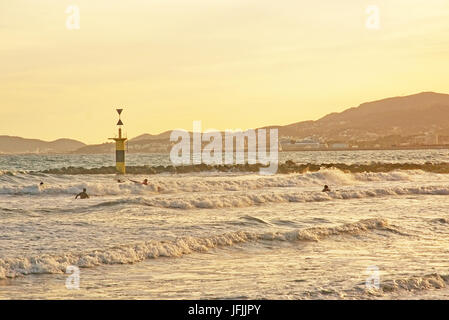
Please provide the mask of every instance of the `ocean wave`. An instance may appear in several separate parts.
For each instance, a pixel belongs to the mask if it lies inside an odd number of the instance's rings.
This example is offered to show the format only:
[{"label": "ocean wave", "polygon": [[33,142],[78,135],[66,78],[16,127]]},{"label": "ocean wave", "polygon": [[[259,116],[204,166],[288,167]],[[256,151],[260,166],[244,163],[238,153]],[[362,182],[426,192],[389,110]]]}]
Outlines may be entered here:
[{"label": "ocean wave", "polygon": [[394,171],[386,173],[346,173],[338,169],[332,168],[313,172],[307,172],[300,174],[279,175],[271,176],[248,175],[211,177],[207,176],[176,177],[176,176],[152,178],[146,186],[122,179],[126,182],[119,183],[114,179],[103,175],[96,179],[89,178],[83,179],[73,179],[68,176],[45,176],[45,186],[39,186],[39,180],[34,179],[35,182],[30,184],[30,180],[22,176],[15,177],[13,181],[6,181],[0,187],[0,194],[25,195],[37,195],[48,194],[52,195],[63,194],[76,194],[83,188],[87,187],[89,194],[94,196],[117,195],[138,195],[186,192],[190,193],[216,191],[237,191],[276,188],[286,188],[312,186],[320,186],[327,184],[338,186],[344,186],[367,182],[398,181],[418,181],[422,178],[440,181],[445,180],[439,175],[418,170],[414,171]]},{"label": "ocean wave", "polygon": [[116,246],[103,250],[97,250],[85,253],[67,253],[60,255],[46,255],[16,258],[0,258],[0,279],[11,278],[19,276],[34,274],[52,274],[63,273],[69,265],[73,265],[84,268],[112,264],[130,264],[142,261],[146,259],[162,257],[180,257],[187,254],[206,252],[214,248],[227,247],[242,243],[262,241],[287,241],[291,242],[304,241],[319,241],[333,236],[348,235],[356,235],[372,231],[383,231],[401,234],[397,227],[391,226],[386,219],[366,219],[333,227],[315,227],[285,232],[274,232],[258,233],[246,231],[233,232],[207,237],[189,237],[181,238],[171,241],[160,241],[154,240],[133,244]]},{"label": "ocean wave", "polygon": [[[143,195],[128,197],[122,197],[118,199],[109,199],[102,201],[93,198],[79,203],[83,205],[82,210],[125,205],[143,206],[183,210],[200,209],[243,208],[268,204],[285,203],[302,203],[321,202],[339,200],[347,200],[369,198],[376,198],[392,196],[419,195],[449,195],[449,187],[441,186],[424,186],[420,187],[389,187],[370,189],[347,189],[328,192],[315,191],[287,192],[274,191],[266,192],[257,191],[253,192],[245,191],[228,193],[206,194],[204,193],[192,194],[185,193],[181,194],[167,194],[163,195],[155,194],[151,196]],[[41,211],[48,212],[56,211],[60,213],[65,212],[79,211],[80,207],[66,209],[56,208],[44,208],[36,209],[37,212]],[[5,208],[1,208],[0,212]]]},{"label": "ocean wave", "polygon": [[[383,188],[364,190],[349,190],[335,191],[326,193],[322,192],[287,192],[253,193],[247,193],[215,195],[184,195],[181,197],[169,197],[137,198],[126,200],[136,204],[157,207],[180,209],[204,209],[227,208],[249,207],[269,203],[286,203],[290,202],[301,203],[367,198],[391,196],[416,195],[449,195],[449,187],[433,186],[426,186],[424,187],[399,187]],[[116,202],[118,204],[124,202]]]},{"label": "ocean wave", "polygon": [[447,284],[449,284],[449,275],[441,275],[437,273],[427,274],[428,275],[413,276],[406,278],[396,279],[383,281],[380,285],[379,289],[373,288],[366,290],[368,294],[375,295],[379,295],[386,294],[403,291],[407,291],[411,292],[416,291],[420,291],[446,288]]},{"label": "ocean wave", "polygon": [[437,218],[430,220],[433,222],[443,224],[449,224],[449,218],[444,217],[442,218]]},{"label": "ocean wave", "polygon": [[246,216],[242,216],[240,219],[249,221],[254,222],[255,222],[267,225],[272,225],[271,223],[264,220],[260,218],[255,217],[248,215],[244,215]]},{"label": "ocean wave", "polygon": [[87,188],[90,195],[96,196],[119,195],[129,195],[150,194],[155,192],[159,189],[153,185],[143,187],[134,183],[120,184],[114,181],[102,182],[85,181],[87,182],[58,181],[53,183],[47,180],[44,186],[40,186],[38,182],[31,184],[27,183],[26,185],[15,183],[6,184],[0,187],[0,194],[7,195],[74,195],[79,193],[83,188]]},{"label": "ocean wave", "polygon": [[8,170],[0,170],[0,176],[15,176],[21,174],[30,174],[34,173],[32,171],[20,170],[16,170],[12,171]]}]

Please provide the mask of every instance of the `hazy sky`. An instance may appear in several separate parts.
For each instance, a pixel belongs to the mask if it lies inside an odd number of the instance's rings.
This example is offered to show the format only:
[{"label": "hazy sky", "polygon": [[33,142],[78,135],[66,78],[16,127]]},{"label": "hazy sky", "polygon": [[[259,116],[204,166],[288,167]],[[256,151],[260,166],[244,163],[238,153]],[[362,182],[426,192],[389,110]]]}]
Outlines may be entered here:
[{"label": "hazy sky", "polygon": [[[115,133],[116,116],[114,107],[125,106],[123,118],[129,138],[142,133],[156,133],[175,128],[192,129],[192,120],[202,120],[204,128],[226,129],[247,128],[317,119],[330,112],[340,111],[367,101],[427,91],[449,93],[449,0],[315,0],[146,0],[0,0],[0,133],[49,140],[64,137],[79,139],[88,143],[101,143]],[[367,5],[376,5],[380,10],[380,30],[365,28]],[[80,8],[80,30],[66,29],[67,7],[74,4]]]}]

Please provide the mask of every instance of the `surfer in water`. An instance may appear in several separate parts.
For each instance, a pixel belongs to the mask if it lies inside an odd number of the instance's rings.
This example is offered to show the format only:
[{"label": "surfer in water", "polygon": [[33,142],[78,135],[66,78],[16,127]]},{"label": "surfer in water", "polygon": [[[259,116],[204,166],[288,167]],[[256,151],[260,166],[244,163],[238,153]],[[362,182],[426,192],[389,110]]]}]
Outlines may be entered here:
[{"label": "surfer in water", "polygon": [[133,180],[129,180],[135,183],[144,185],[148,185],[148,179],[145,179],[141,182],[140,182]]},{"label": "surfer in water", "polygon": [[[148,182],[149,182],[148,179],[145,179],[141,182],[129,179],[129,181],[142,185],[148,186],[149,185]],[[157,186],[157,187],[154,186],[152,187],[156,189],[153,191],[160,192],[163,190],[161,187]]]},{"label": "surfer in water", "polygon": [[80,197],[80,199],[84,199],[89,198],[89,196],[86,192],[86,188],[83,188],[83,191],[76,195],[75,199],[78,199],[76,198]]},{"label": "surfer in water", "polygon": [[323,192],[331,192],[330,187],[329,189],[328,185],[324,185],[324,187],[322,191]]}]

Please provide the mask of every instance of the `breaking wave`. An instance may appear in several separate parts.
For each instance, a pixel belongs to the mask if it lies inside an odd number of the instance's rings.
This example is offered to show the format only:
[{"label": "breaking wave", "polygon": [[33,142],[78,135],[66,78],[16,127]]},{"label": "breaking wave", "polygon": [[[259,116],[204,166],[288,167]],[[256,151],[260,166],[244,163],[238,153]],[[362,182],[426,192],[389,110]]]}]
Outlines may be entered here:
[{"label": "breaking wave", "polygon": [[[417,195],[449,195],[449,187],[437,186],[424,186],[420,187],[398,187],[382,188],[363,190],[355,189],[339,190],[331,192],[312,191],[294,192],[237,192],[217,194],[207,194],[203,193],[195,194],[189,194],[187,193],[179,194],[144,196],[123,197],[119,199],[111,199],[104,201],[97,201],[94,199],[82,202],[85,209],[91,209],[117,206],[124,205],[132,205],[184,210],[197,209],[243,208],[267,204],[284,203],[302,203],[321,202],[337,200],[345,200],[394,196]],[[77,207],[64,209],[58,208],[44,208],[34,209],[37,211],[50,212],[54,211],[59,213],[77,211],[81,209]],[[6,210],[9,213],[18,211],[0,207],[0,213]],[[444,223],[441,219],[439,222]]]},{"label": "breaking wave", "polygon": [[279,193],[246,193],[199,196],[184,195],[181,197],[158,197],[148,198],[140,197],[129,199],[114,200],[95,205],[100,206],[105,205],[109,206],[127,203],[157,207],[180,209],[193,209],[197,208],[204,209],[227,208],[249,207],[269,203],[284,203],[288,202],[303,203],[338,200],[342,200],[377,197],[408,195],[449,195],[449,187],[412,187],[406,188],[398,187],[377,189],[358,191],[360,190],[348,190],[325,193],[321,192],[301,192]]},{"label": "breaking wave", "polygon": [[368,293],[374,295],[393,293],[403,291],[407,291],[411,292],[416,291],[420,291],[446,288],[449,283],[449,275],[441,275],[437,273],[427,274],[429,275],[417,276],[412,276],[408,278],[404,278],[384,281],[380,284],[379,290],[374,288],[367,290]]},{"label": "breaking wave", "polygon": [[[218,177],[210,176],[196,176],[179,178],[175,176],[150,178],[147,186],[140,185],[123,178],[124,182],[120,183],[105,174],[97,177],[88,177],[75,180],[67,176],[56,176],[46,175],[33,180],[33,184],[27,176],[19,175],[5,181],[0,187],[0,194],[25,195],[38,195],[47,194],[51,195],[64,194],[77,194],[81,188],[87,187],[90,194],[95,196],[114,195],[142,195],[160,193],[173,193],[186,192],[190,193],[216,191],[235,191],[254,190],[272,188],[285,188],[311,186],[320,186],[327,184],[342,186],[353,185],[364,182],[401,181],[418,181],[424,178],[436,181],[446,181],[443,176],[418,170],[414,171],[398,171],[375,173],[371,172],[355,173],[346,173],[338,169],[332,168],[313,172],[307,172],[300,174],[278,175],[270,176],[248,175],[230,176],[222,175]],[[46,182],[42,188],[38,185],[40,178]]]},{"label": "breaking wave", "polygon": [[349,223],[333,227],[315,227],[287,232],[274,232],[258,233],[246,231],[233,232],[209,237],[190,237],[182,238],[171,241],[162,241],[152,240],[140,243],[116,246],[103,250],[98,250],[86,253],[68,253],[60,255],[46,255],[17,258],[0,258],[0,279],[32,274],[53,274],[65,272],[66,268],[71,265],[86,268],[102,265],[115,264],[130,264],[142,261],[146,259],[162,257],[178,257],[195,252],[199,253],[206,252],[215,248],[232,246],[241,243],[263,241],[286,241],[290,242],[305,241],[317,241],[334,236],[345,235],[356,235],[372,231],[383,231],[403,234],[395,227],[390,225],[386,219],[366,219],[353,223]]},{"label": "breaking wave", "polygon": [[23,170],[10,171],[6,170],[0,170],[0,176],[15,176],[19,174],[31,174],[34,172]]}]

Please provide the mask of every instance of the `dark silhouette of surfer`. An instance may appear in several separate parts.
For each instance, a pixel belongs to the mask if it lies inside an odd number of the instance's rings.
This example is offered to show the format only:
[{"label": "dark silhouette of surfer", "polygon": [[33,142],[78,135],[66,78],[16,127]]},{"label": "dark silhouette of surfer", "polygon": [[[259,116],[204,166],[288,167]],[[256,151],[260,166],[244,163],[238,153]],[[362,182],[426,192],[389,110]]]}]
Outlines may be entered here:
[{"label": "dark silhouette of surfer", "polygon": [[76,198],[80,197],[80,199],[84,199],[89,198],[89,196],[86,192],[86,188],[83,188],[83,191],[76,195],[75,199],[78,199]]}]

